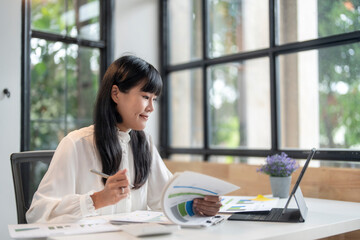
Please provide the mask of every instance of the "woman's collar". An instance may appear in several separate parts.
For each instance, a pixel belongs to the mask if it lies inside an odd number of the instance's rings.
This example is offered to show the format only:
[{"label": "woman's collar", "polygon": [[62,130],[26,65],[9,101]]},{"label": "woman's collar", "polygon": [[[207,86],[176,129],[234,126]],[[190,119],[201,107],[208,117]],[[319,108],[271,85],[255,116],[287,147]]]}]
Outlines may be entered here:
[{"label": "woman's collar", "polygon": [[123,143],[128,143],[130,140],[130,134],[129,134],[131,130],[132,129],[127,130],[126,132],[122,131],[119,128],[118,130],[118,135],[120,139],[120,141],[125,142]]}]

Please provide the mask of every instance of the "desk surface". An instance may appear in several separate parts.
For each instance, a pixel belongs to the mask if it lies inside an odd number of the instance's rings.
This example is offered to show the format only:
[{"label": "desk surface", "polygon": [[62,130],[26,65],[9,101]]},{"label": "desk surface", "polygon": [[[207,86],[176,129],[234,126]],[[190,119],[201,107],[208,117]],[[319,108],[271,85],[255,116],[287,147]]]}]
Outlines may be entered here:
[{"label": "desk surface", "polygon": [[[193,240],[204,239],[209,240],[214,239],[218,240],[259,239],[274,239],[278,240],[285,239],[313,239],[326,237],[360,229],[360,203],[338,201],[306,198],[305,199],[309,210],[306,222],[302,223],[280,223],[258,222],[230,221],[225,221],[218,225],[200,229],[182,229],[169,235],[160,236],[146,237],[146,240],[178,240],[182,239]],[[124,232],[109,232],[107,233],[102,233],[71,236],[61,236],[48,238],[52,240],[80,240],[104,239],[108,240],[117,239],[138,239]],[[278,206],[282,207],[285,205],[285,199],[281,199]]]}]

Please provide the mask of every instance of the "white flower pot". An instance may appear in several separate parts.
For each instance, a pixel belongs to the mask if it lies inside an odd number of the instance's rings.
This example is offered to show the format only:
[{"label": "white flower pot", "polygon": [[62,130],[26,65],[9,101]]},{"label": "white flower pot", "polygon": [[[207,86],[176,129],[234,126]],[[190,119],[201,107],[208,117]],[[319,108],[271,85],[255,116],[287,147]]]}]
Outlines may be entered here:
[{"label": "white flower pot", "polygon": [[290,187],[291,183],[291,176],[285,177],[274,177],[270,176],[270,181],[273,197],[286,198],[289,196]]}]

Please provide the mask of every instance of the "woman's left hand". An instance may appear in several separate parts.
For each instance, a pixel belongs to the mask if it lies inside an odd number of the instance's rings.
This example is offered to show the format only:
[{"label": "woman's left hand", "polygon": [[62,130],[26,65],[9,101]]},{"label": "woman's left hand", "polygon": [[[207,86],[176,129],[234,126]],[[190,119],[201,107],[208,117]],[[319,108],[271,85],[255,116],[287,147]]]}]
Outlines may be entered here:
[{"label": "woman's left hand", "polygon": [[203,198],[198,198],[194,199],[193,206],[194,213],[201,216],[212,216],[216,215],[219,211],[221,206],[222,206],[220,196],[206,196]]}]

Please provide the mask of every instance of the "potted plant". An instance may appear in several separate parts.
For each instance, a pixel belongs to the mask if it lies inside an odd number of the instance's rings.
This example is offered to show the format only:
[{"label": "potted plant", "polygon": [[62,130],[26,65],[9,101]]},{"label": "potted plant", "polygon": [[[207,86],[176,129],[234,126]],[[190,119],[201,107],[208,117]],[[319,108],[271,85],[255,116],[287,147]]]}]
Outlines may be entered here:
[{"label": "potted plant", "polygon": [[286,153],[282,152],[281,154],[277,154],[267,157],[266,163],[256,170],[258,171],[267,174],[270,176],[270,180],[273,197],[277,197],[284,198],[288,197],[291,181],[291,174],[299,168],[299,164],[294,160],[287,155]]}]

